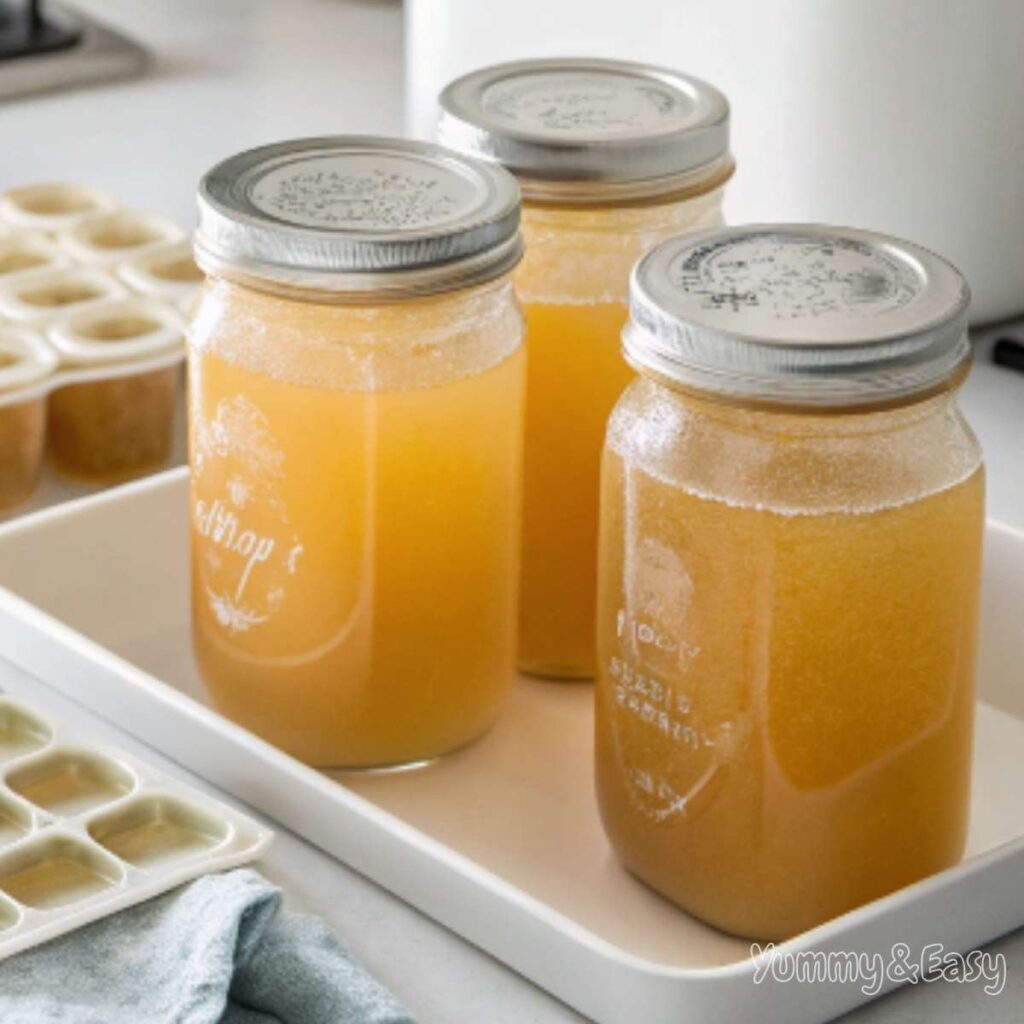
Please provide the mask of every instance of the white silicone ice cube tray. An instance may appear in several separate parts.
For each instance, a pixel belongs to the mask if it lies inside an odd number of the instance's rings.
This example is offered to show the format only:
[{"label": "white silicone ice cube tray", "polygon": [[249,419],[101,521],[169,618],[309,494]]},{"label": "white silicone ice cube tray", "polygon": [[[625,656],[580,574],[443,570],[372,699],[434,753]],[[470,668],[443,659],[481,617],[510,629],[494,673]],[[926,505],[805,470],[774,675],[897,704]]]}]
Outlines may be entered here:
[{"label": "white silicone ice cube tray", "polygon": [[270,843],[273,834],[250,818],[191,790],[122,752],[83,741],[25,703],[0,694],[0,960],[205,874],[257,859]]}]

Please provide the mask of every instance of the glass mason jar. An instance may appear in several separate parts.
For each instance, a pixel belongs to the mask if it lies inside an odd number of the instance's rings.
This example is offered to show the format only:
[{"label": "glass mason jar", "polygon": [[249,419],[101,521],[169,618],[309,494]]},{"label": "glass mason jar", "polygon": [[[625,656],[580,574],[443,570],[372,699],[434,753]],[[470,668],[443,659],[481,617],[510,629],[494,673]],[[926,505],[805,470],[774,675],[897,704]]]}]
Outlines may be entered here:
[{"label": "glass mason jar", "polygon": [[681,906],[724,931],[762,939],[783,939],[958,861],[965,842],[974,708],[974,655],[984,511],[982,453],[957,407],[956,392],[968,362],[966,285],[954,267],[916,246],[866,232],[809,225],[724,229],[664,243],[637,264],[632,287],[632,319],[624,334],[624,351],[640,373],[612,413],[603,465],[596,747],[597,790],[605,829],[626,868]]},{"label": "glass mason jar", "polygon": [[441,95],[440,137],[447,145],[498,162],[516,174],[523,191],[526,255],[516,274],[516,287],[526,315],[528,351],[519,663],[523,671],[553,677],[590,678],[595,672],[597,532],[600,455],[608,414],[634,373],[621,356],[619,338],[627,317],[629,271],[638,258],[656,243],[681,232],[720,225],[722,189],[734,169],[728,150],[728,106],[723,95],[707,84],[670,70],[615,61],[555,59],[520,62],[487,68],[454,81]]},{"label": "glass mason jar", "polygon": [[198,663],[215,706],[301,760],[322,766],[361,767],[406,764],[434,758],[469,742],[491,725],[514,676],[524,360],[521,317],[509,276],[521,253],[517,185],[506,173],[426,144],[350,137],[290,142],[242,153],[211,170],[201,185],[196,257],[208,277],[195,308],[190,333],[190,422],[194,642]]}]

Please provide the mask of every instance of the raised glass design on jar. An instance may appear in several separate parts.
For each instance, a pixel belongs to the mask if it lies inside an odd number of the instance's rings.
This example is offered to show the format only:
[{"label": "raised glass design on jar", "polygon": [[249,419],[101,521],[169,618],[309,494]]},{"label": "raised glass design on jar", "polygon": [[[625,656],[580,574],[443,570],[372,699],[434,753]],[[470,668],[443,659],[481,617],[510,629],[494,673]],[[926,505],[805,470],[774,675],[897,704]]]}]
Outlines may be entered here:
[{"label": "raised glass design on jar", "polygon": [[629,272],[636,260],[655,243],[681,232],[720,224],[722,188],[733,171],[728,149],[728,106],[722,94],[707,84],[670,70],[608,60],[558,59],[520,62],[489,67],[452,82],[441,95],[440,139],[450,146],[500,163],[516,174],[523,191],[526,256],[516,275],[516,287],[526,313],[528,354],[519,663],[523,671],[546,676],[587,678],[594,676],[598,484],[601,448],[608,414],[634,374],[620,354],[619,337],[626,319]]},{"label": "raised glass design on jar", "polygon": [[954,268],[925,249],[853,229],[787,225],[724,229],[663,243],[638,264],[632,281],[632,313],[623,348],[640,375],[621,397],[610,422],[603,465],[596,745],[597,789],[605,829],[626,868],[681,906],[723,930],[760,939],[785,938],[957,862],[966,834],[974,705],[975,641],[984,509],[982,456],[955,398],[969,359],[966,284]]},{"label": "raised glass design on jar", "polygon": [[506,172],[426,144],[355,137],[290,142],[246,152],[212,169],[201,185],[196,257],[209,277],[196,302],[190,332],[190,437],[194,644],[202,675],[217,709],[299,758],[319,766],[380,767],[425,761],[464,745],[492,725],[514,676],[524,365],[522,320],[509,276],[521,253],[518,188]]}]

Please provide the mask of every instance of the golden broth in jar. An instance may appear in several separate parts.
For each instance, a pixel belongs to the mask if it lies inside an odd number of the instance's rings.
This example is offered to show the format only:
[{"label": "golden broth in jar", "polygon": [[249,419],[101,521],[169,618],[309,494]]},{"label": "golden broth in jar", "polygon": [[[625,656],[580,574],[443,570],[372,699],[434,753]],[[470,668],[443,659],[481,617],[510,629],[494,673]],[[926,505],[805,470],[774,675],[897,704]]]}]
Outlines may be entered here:
[{"label": "golden broth in jar", "polygon": [[555,59],[519,62],[487,68],[454,81],[442,94],[441,137],[450,145],[498,161],[517,175],[523,188],[526,255],[514,278],[527,320],[528,365],[518,666],[528,673],[565,678],[590,678],[595,669],[598,486],[601,450],[608,414],[634,373],[621,356],[619,338],[627,317],[628,272],[649,247],[674,234],[720,224],[722,187],[733,169],[728,153],[728,105],[712,86],[673,71],[616,61]]},{"label": "golden broth in jar", "polygon": [[587,210],[526,206],[522,223],[528,252],[515,277],[526,318],[528,351],[519,654],[520,669],[540,675],[587,678],[594,675],[600,458],[608,416],[635,372],[622,357],[620,339],[628,314],[626,299],[630,266],[653,244],[672,233],[720,223],[720,190],[676,203],[629,209]]}]

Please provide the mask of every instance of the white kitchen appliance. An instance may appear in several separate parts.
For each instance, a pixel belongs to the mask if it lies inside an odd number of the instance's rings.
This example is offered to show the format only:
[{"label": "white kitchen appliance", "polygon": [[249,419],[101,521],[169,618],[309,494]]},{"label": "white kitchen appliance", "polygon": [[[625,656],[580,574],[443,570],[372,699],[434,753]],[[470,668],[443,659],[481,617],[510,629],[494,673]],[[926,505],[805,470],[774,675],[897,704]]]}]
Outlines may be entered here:
[{"label": "white kitchen appliance", "polygon": [[973,318],[976,323],[1006,318],[1024,309],[1024,4],[1017,0],[642,0],[594,2],[590,0],[407,0],[407,114],[411,133],[425,138],[433,134],[438,91],[452,78],[484,64],[533,56],[595,55],[658,63],[690,72],[719,86],[732,101],[733,148],[739,169],[727,192],[726,215],[730,221],[816,221],[867,227],[907,238],[942,253],[965,271],[974,293]]}]

